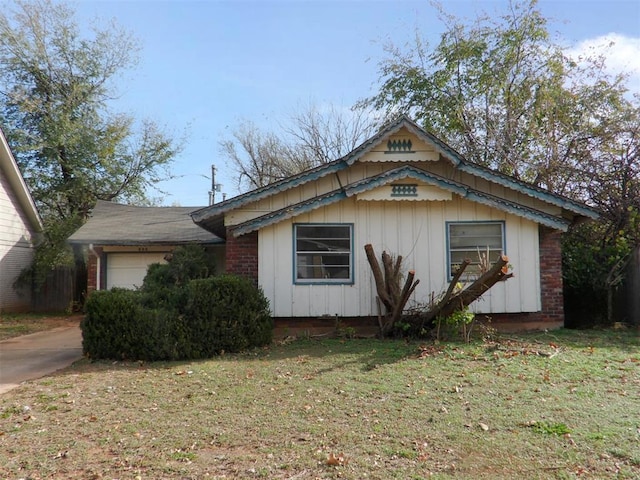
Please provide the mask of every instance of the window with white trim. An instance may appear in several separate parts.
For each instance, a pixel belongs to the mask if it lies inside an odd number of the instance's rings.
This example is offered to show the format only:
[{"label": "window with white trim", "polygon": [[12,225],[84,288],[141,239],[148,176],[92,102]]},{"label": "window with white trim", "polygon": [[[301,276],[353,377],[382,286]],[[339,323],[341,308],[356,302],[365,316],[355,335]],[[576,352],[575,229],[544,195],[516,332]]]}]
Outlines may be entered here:
[{"label": "window with white trim", "polygon": [[488,262],[489,265],[493,264],[499,255],[505,251],[504,222],[448,222],[447,227],[448,261],[448,273],[449,279],[466,258],[472,262],[466,269],[462,277],[463,280],[474,280],[482,274],[482,261]]},{"label": "window with white trim", "polygon": [[353,245],[352,236],[352,224],[294,224],[294,279],[296,283],[352,283],[353,279],[352,254]]}]

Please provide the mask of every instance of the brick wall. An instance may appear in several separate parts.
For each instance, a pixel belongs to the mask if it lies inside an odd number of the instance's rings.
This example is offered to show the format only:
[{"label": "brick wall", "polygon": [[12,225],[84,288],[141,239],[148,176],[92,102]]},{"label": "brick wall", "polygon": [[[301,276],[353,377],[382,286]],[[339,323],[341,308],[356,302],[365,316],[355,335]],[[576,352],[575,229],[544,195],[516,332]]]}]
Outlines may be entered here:
[{"label": "brick wall", "polygon": [[541,283],[541,290],[542,304],[541,321],[558,322],[564,322],[564,310],[563,289],[562,268],[561,245],[561,232],[545,227],[539,226],[539,240]]},{"label": "brick wall", "polygon": [[[97,257],[90,251],[88,255],[87,272],[87,294],[99,289],[101,285],[96,284],[97,278],[97,263],[98,265]],[[102,248],[96,246],[94,249],[98,255],[102,255]]]},{"label": "brick wall", "polygon": [[234,237],[231,232],[228,232],[226,242],[226,272],[236,274],[253,280],[256,287],[258,283],[258,232],[249,233],[238,237]]},{"label": "brick wall", "polygon": [[564,309],[561,250],[561,232],[540,225],[539,233],[540,281],[542,310],[538,312],[515,314],[492,314],[487,316],[493,325],[500,330],[512,330],[556,328],[564,325]]}]

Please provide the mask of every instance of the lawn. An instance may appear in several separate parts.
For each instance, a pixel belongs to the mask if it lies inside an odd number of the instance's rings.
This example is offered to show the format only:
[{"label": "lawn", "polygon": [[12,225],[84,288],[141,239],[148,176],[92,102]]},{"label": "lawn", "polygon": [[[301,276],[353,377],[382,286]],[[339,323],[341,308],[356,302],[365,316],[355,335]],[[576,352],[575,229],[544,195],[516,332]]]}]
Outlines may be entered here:
[{"label": "lawn", "polygon": [[81,316],[76,315],[72,316],[60,313],[56,314],[47,313],[39,314],[8,314],[4,313],[0,315],[0,341],[23,335],[26,335],[65,326],[76,325],[80,322]]},{"label": "lawn", "polygon": [[440,344],[398,341],[321,339],[299,340],[241,354],[197,362],[156,363],[82,361],[55,376],[34,381],[0,396],[0,478],[101,479],[248,479],[259,478],[278,479],[565,478],[640,478],[640,339],[632,331],[562,331],[503,337],[466,344]]}]

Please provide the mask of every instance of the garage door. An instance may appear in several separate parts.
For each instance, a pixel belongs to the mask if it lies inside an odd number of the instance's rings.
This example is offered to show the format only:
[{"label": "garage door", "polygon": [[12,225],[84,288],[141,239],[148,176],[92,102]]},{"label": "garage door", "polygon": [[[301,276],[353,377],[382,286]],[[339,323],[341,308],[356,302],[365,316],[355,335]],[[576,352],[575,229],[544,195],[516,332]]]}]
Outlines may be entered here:
[{"label": "garage door", "polygon": [[115,287],[133,289],[141,286],[149,265],[155,263],[167,263],[164,259],[165,253],[111,253],[107,255],[107,274],[106,283],[107,289]]}]

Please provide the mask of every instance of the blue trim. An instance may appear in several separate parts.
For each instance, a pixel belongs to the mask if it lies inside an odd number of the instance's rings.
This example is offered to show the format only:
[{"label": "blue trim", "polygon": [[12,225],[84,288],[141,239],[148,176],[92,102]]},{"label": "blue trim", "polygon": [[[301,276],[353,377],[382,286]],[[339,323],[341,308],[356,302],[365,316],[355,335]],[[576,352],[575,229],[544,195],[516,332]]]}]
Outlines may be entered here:
[{"label": "blue trim", "polygon": [[416,168],[412,166],[405,166],[387,171],[375,176],[366,178],[347,186],[284,208],[231,227],[232,235],[237,236],[251,232],[280,221],[299,215],[390,183],[399,180],[410,178],[438,187],[456,194],[465,199],[492,207],[558,230],[566,231],[570,223],[569,220],[551,215],[507,200],[474,190],[462,184]]},{"label": "blue trim", "polygon": [[347,168],[347,164],[339,160],[334,161],[271,184],[232,198],[223,202],[194,211],[190,214],[194,222],[197,223],[204,221],[211,216],[218,216],[242,206],[248,203],[258,201],[271,196],[279,192],[293,188],[308,182],[317,180],[325,175],[338,172]]},{"label": "blue trim", "polygon": [[450,225],[473,224],[477,225],[496,224],[501,224],[502,248],[502,253],[506,255],[506,221],[502,220],[469,220],[467,221],[445,221],[446,250],[447,272],[447,277],[450,281],[452,279],[451,258],[450,229]]},{"label": "blue trim", "polygon": [[335,190],[321,196],[312,198],[299,203],[256,218],[235,226],[231,228],[233,235],[237,236],[257,230],[264,227],[299,215],[336,202],[348,197],[343,190]]},{"label": "blue trim", "polygon": [[[354,230],[354,223],[335,223],[337,222],[325,223],[314,222],[312,223],[292,223],[292,253],[293,257],[292,262],[292,281],[294,285],[353,285],[355,282],[355,269]],[[350,242],[349,269],[350,274],[349,278],[345,279],[328,280],[324,279],[313,279],[301,280],[297,278],[297,239],[296,235],[298,226],[344,227],[345,226],[349,227]]]},{"label": "blue trim", "polygon": [[462,171],[470,174],[512,189],[529,196],[592,219],[598,219],[599,215],[595,210],[572,200],[519,181],[505,175],[468,162],[463,162],[457,167]]},{"label": "blue trim", "polygon": [[[561,208],[578,215],[593,219],[599,218],[599,213],[594,209],[578,202],[529,184],[474,163],[469,162],[450,146],[403,115],[387,125],[376,134],[340,159],[273,183],[215,205],[204,208],[191,213],[193,221],[204,228],[212,231],[219,227],[225,213],[249,203],[258,201],[276,194],[343,170],[352,165],[384,140],[387,136],[392,135],[404,128],[425,142],[434,146],[437,152],[457,169]],[[511,202],[504,202],[499,208],[505,209],[509,205],[510,211],[550,227],[566,231],[570,221],[532,209],[522,208]],[[428,176],[431,183],[464,196],[471,190],[464,185],[441,178],[437,181],[434,176]],[[484,203],[489,197],[484,196]],[[263,225],[257,222],[258,228]],[[460,189],[465,193],[460,193]]]},{"label": "blue trim", "polygon": [[505,200],[501,198],[488,195],[481,192],[470,190],[465,197],[466,199],[498,209],[552,228],[563,231],[567,231],[571,221],[561,218],[552,216],[548,214]]}]

